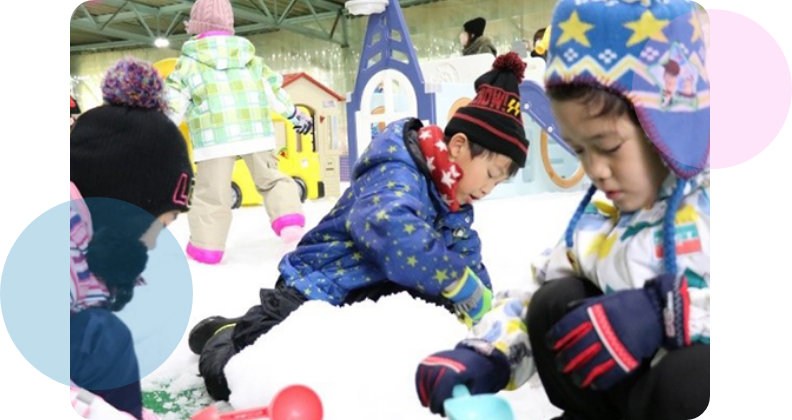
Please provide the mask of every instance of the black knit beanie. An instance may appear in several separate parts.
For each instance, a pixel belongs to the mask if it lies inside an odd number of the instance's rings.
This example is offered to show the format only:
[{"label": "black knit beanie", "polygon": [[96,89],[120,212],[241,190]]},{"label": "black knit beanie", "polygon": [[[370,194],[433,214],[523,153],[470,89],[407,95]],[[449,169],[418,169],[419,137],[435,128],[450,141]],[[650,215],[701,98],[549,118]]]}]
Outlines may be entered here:
[{"label": "black knit beanie", "polygon": [[479,17],[464,23],[463,27],[465,31],[473,36],[473,38],[477,38],[483,35],[486,25],[486,19]]}]

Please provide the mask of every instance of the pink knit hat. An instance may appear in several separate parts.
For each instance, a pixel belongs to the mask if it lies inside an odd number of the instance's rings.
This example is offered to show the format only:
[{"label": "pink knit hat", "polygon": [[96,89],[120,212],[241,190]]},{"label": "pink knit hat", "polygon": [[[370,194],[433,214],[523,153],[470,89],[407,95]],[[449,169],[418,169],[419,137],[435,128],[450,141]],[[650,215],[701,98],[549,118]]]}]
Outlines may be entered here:
[{"label": "pink knit hat", "polygon": [[190,20],[186,22],[186,33],[193,35],[197,35],[212,31],[227,31],[234,34],[234,22],[232,6],[228,0],[198,0],[191,9]]}]

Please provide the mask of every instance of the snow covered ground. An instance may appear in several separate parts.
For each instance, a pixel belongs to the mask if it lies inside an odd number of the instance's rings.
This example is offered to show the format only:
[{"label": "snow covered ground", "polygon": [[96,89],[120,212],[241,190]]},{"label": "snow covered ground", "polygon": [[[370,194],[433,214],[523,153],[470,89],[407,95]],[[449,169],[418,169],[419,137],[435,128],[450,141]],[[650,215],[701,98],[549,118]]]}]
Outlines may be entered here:
[{"label": "snow covered ground", "polygon": [[[369,302],[338,309],[319,302],[306,304],[283,323],[232,360],[227,369],[232,395],[231,402],[237,409],[266,405],[280,387],[294,383],[303,383],[314,388],[323,399],[326,420],[416,420],[437,418],[421,407],[414,391],[414,373],[418,362],[429,353],[453,347],[464,334],[464,327],[440,308],[414,301],[405,294],[387,298],[376,305]],[[532,287],[530,265],[535,256],[558,241],[583,193],[538,195],[486,201],[476,204],[476,228],[482,240],[484,261],[491,275],[495,290]],[[283,245],[268,226],[265,209],[259,207],[236,210],[224,262],[216,267],[190,263],[194,287],[194,301],[188,329],[205,317],[215,315],[238,316],[257,303],[259,288],[273,286],[278,277],[277,264],[289,248]],[[210,401],[201,389],[202,381],[197,376],[197,357],[189,353],[186,332],[182,342],[164,365],[144,380],[144,391],[166,393],[175,401],[164,406],[177,405],[192,413]],[[520,420],[548,420],[559,413],[545,398],[539,380],[535,379],[516,392],[503,392]],[[305,203],[308,226],[313,226],[334,206],[333,198]],[[188,238],[187,219],[183,216],[171,226],[171,233],[185,246]],[[171,412],[165,419],[177,419],[185,417]]]}]

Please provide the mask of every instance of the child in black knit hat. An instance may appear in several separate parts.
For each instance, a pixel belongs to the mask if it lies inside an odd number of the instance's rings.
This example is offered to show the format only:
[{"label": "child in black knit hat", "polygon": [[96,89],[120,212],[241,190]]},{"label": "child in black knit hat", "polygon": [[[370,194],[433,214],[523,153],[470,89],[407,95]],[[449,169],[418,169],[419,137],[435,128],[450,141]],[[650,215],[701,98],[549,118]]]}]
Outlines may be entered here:
[{"label": "child in black knit hat", "polygon": [[138,365],[129,329],[113,312],[120,311],[132,299],[134,288],[143,282],[140,276],[146,266],[149,250],[155,247],[158,234],[181,213],[188,209],[193,173],[185,141],[178,129],[164,113],[163,81],[150,65],[125,58],[109,71],[102,86],[105,105],[86,112],[71,132],[70,147],[71,210],[70,219],[71,258],[70,263],[71,285],[70,309],[71,351],[71,379],[75,385],[99,395],[114,407],[139,419],[143,417]]},{"label": "child in black knit hat", "polygon": [[491,39],[483,34],[486,26],[486,19],[479,17],[464,23],[463,27],[463,31],[460,35],[460,39],[463,49],[463,56],[488,53],[497,56],[497,51]]}]

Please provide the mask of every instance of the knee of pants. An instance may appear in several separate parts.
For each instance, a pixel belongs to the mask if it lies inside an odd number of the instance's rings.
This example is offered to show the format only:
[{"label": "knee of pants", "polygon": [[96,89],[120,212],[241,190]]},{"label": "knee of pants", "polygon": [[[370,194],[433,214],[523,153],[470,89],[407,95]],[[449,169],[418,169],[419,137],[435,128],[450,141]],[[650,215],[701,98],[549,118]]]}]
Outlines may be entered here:
[{"label": "knee of pants", "polygon": [[544,335],[550,328],[568,312],[570,303],[595,295],[586,284],[588,280],[577,278],[563,278],[545,283],[532,297],[529,307],[527,323],[530,335],[539,334]]},{"label": "knee of pants", "polygon": [[631,418],[666,420],[680,420],[697,418],[705,411],[709,403],[710,373],[709,346],[703,345],[697,345],[692,347],[671,352],[659,363],[653,367],[644,379],[638,382],[631,392]]}]

